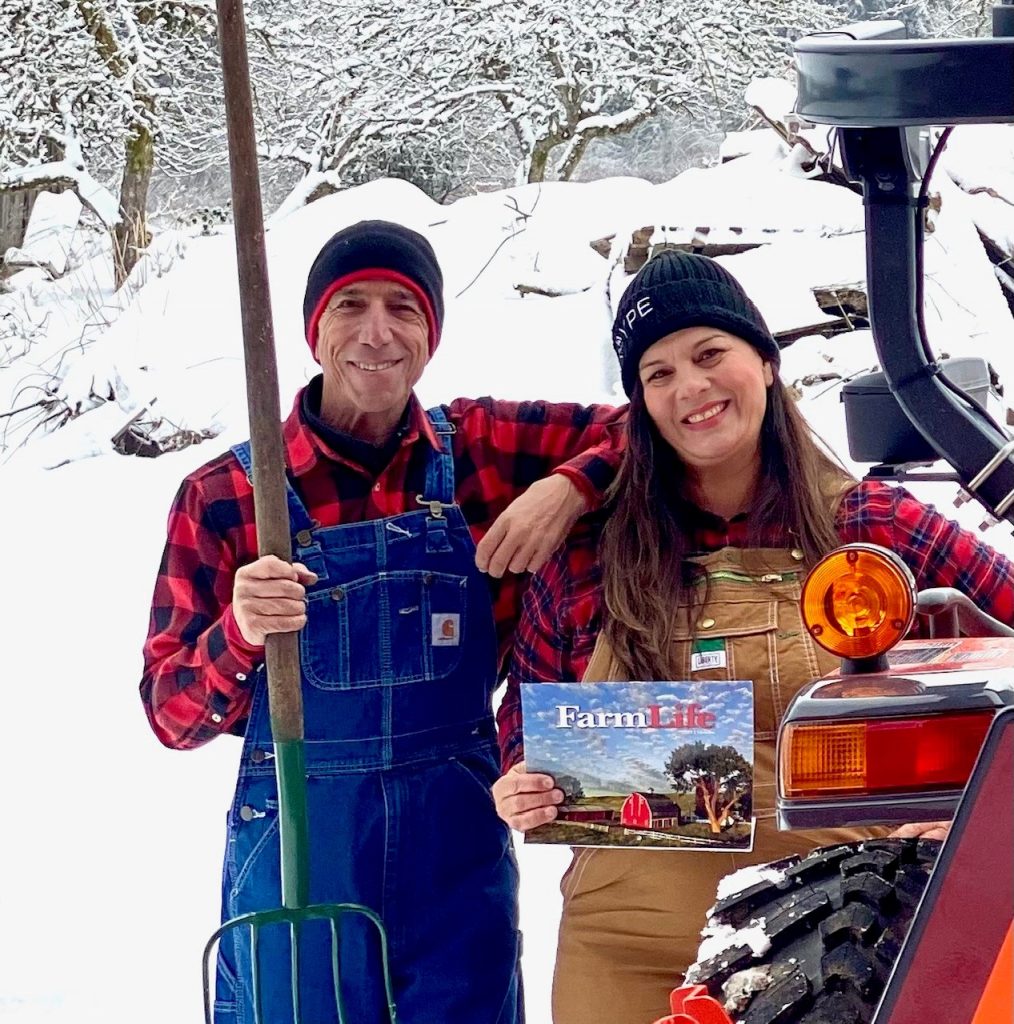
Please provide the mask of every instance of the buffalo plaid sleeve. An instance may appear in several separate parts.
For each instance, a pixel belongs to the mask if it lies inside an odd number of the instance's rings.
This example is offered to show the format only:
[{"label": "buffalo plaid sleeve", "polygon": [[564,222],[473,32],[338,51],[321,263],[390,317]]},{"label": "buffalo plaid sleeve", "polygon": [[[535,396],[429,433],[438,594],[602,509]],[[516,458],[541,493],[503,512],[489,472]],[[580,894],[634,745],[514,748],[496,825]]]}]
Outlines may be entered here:
[{"label": "buffalo plaid sleeve", "polygon": [[486,398],[475,400],[460,399],[451,405],[451,415],[462,436],[465,478],[474,477],[488,507],[489,521],[531,484],[554,472],[564,475],[584,494],[590,508],[598,507],[618,468],[625,441],[626,407],[540,402],[509,402]]},{"label": "buffalo plaid sleeve", "polygon": [[625,446],[627,411],[626,407],[619,409],[608,406],[570,407],[571,427],[581,432],[571,443],[571,450],[579,448],[577,453],[555,467],[552,471],[565,476],[582,492],[591,510],[600,507],[604,493],[612,482],[619,467],[622,451]]},{"label": "buffalo plaid sleeve", "polygon": [[535,682],[571,682],[580,680],[592,655],[600,626],[601,612],[601,589],[594,534],[581,524],[563,547],[534,575],[523,599],[520,622],[517,628],[505,694],[497,713],[502,769],[507,771],[524,758],[520,684]]},{"label": "buffalo plaid sleeve", "polygon": [[1014,624],[1014,564],[981,540],[978,536],[943,516],[931,505],[925,505],[904,489],[877,482],[862,484],[846,497],[843,507],[843,540],[875,542],[891,549],[903,559],[912,571],[919,590],[935,587],[952,587],[964,593],[982,610],[1005,623]]},{"label": "buffalo plaid sleeve", "polygon": [[242,636],[231,611],[232,587],[238,558],[226,532],[220,528],[198,482],[190,479],[179,489],[168,519],[168,535],[154,591],[148,636],[144,648],[144,667],[140,690],[147,716],[159,740],[168,747],[183,749],[197,747],[223,732],[234,731],[249,709],[254,668],[263,660],[263,648],[249,645]]}]

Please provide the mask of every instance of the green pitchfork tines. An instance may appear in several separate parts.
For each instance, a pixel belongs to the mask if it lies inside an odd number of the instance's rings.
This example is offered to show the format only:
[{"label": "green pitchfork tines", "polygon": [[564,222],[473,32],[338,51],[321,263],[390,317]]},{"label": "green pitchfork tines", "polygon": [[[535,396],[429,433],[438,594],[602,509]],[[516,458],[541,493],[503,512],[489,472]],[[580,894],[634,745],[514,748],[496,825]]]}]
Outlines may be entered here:
[{"label": "green pitchfork tines", "polygon": [[[296,727],[284,725],[285,714],[293,710],[289,701],[299,692],[291,668],[283,663],[273,678],[270,671],[278,647],[291,643],[294,634],[276,634],[268,637],[269,689],[273,732],[275,736],[275,770],[278,789],[281,868],[281,907],[250,912],[227,921],[211,936],[205,947],[203,962],[205,1024],[212,1024],[211,956],[223,934],[236,929],[248,929],[250,934],[251,961],[251,984],[255,1024],[275,1024],[263,1020],[258,944],[260,930],[269,925],[289,924],[290,963],[293,1024],[301,1024],[299,987],[300,925],[308,920],[326,920],[330,922],[331,942],[330,955],[338,1024],[352,1024],[346,1019],[340,984],[340,926],[343,915],[354,915],[367,918],[377,930],[381,954],[382,974],[390,1024],[396,1024],[396,1011],[390,974],[386,929],[378,914],[369,908],[356,903],[330,903],[309,905],[308,820],[305,775],[305,749],[303,738],[278,739],[285,731],[302,733],[301,720]],[[280,682],[286,692],[277,694]]]},{"label": "green pitchfork tines", "polygon": [[378,915],[367,907],[352,903],[310,905],[300,908],[281,908],[244,914],[225,923],[212,935],[205,947],[203,965],[206,1024],[213,1024],[211,986],[211,961],[216,945],[224,934],[235,929],[248,929],[251,949],[253,1010],[255,1024],[264,1024],[261,1001],[259,954],[258,946],[259,930],[268,925],[289,924],[291,958],[290,962],[293,1017],[294,1024],[300,1024],[301,1018],[299,991],[299,925],[308,920],[326,920],[330,922],[332,979],[337,1009],[338,1024],[348,1024],[341,992],[340,953],[340,928],[342,915],[357,915],[365,917],[375,925],[380,941],[382,968],[389,1019],[389,1024],[396,1024],[396,1011],[389,970],[386,932]]}]

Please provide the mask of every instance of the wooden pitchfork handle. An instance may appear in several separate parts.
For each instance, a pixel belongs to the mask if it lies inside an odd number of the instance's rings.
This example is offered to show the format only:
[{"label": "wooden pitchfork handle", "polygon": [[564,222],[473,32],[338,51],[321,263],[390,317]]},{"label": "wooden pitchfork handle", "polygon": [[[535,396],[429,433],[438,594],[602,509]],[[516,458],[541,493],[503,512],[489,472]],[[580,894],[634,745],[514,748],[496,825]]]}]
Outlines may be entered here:
[{"label": "wooden pitchfork handle", "polygon": [[[286,498],[284,449],[281,429],[277,371],[249,72],[242,0],[217,0],[220,48],[222,58],[229,155],[252,457],[256,531],[260,556],[272,554],[288,563],[292,558],[289,516]],[[278,774],[283,906],[305,907],[308,895],[308,834],[303,756],[303,714],[297,633],[279,633],[266,636],[266,664],[271,728],[276,747],[276,770]]]}]

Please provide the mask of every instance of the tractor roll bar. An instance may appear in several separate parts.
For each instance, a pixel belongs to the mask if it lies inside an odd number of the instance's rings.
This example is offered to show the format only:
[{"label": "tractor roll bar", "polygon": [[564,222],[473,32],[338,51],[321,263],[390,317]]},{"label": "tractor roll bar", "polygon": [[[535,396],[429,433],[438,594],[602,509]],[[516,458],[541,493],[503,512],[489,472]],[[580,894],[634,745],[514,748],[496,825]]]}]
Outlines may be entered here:
[{"label": "tractor roll bar", "polygon": [[[922,323],[922,263],[925,196],[921,188],[928,162],[928,126],[980,123],[1014,123],[1014,38],[943,40],[908,40],[900,22],[868,22],[801,38],[795,45],[798,79],[797,113],[808,122],[837,127],[846,176],[862,185],[865,209],[868,294],[871,326],[880,363],[891,390],[904,412],[932,447],[955,469],[964,487],[995,515],[1014,522],[1014,467],[1007,433],[944,381],[930,353]],[[994,8],[994,31],[1014,31],[1014,8],[1005,3]]]}]

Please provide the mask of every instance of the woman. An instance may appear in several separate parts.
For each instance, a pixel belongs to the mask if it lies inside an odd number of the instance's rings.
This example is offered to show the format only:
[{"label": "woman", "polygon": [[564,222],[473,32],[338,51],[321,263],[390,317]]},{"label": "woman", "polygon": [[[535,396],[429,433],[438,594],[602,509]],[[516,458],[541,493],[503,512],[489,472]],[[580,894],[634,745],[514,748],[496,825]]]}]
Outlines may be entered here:
[{"label": "woman", "polygon": [[[752,678],[755,698],[755,842],[753,854],[582,849],[561,882],[564,899],[553,999],[555,1024],[592,1020],[621,1024],[647,1024],[667,1012],[668,994],[695,956],[701,929],[721,876],[749,863],[761,863],[827,843],[870,836],[870,829],[778,834],[773,823],[775,732],[787,703],[797,690],[838,663],[812,642],[799,617],[800,586],[807,567],[843,542],[867,541],[893,548],[909,565],[920,588],[957,585],[983,609],[1005,622],[1014,621],[1014,565],[901,489],[874,482],[858,483],[821,452],[778,376],[779,350],[761,315],[731,274],[707,257],[666,251],[643,266],[621,301],[614,328],[614,341],[630,406],[627,452],[605,513],[585,522],[533,581],[525,600],[507,695],[499,716],[505,773],[493,788],[499,814],[513,827],[523,831],[553,819],[563,795],[549,776],[524,771],[518,688],[519,682]],[[695,640],[724,640],[724,667],[695,672],[692,659]],[[922,823],[898,831],[939,839],[947,823]]]}]

